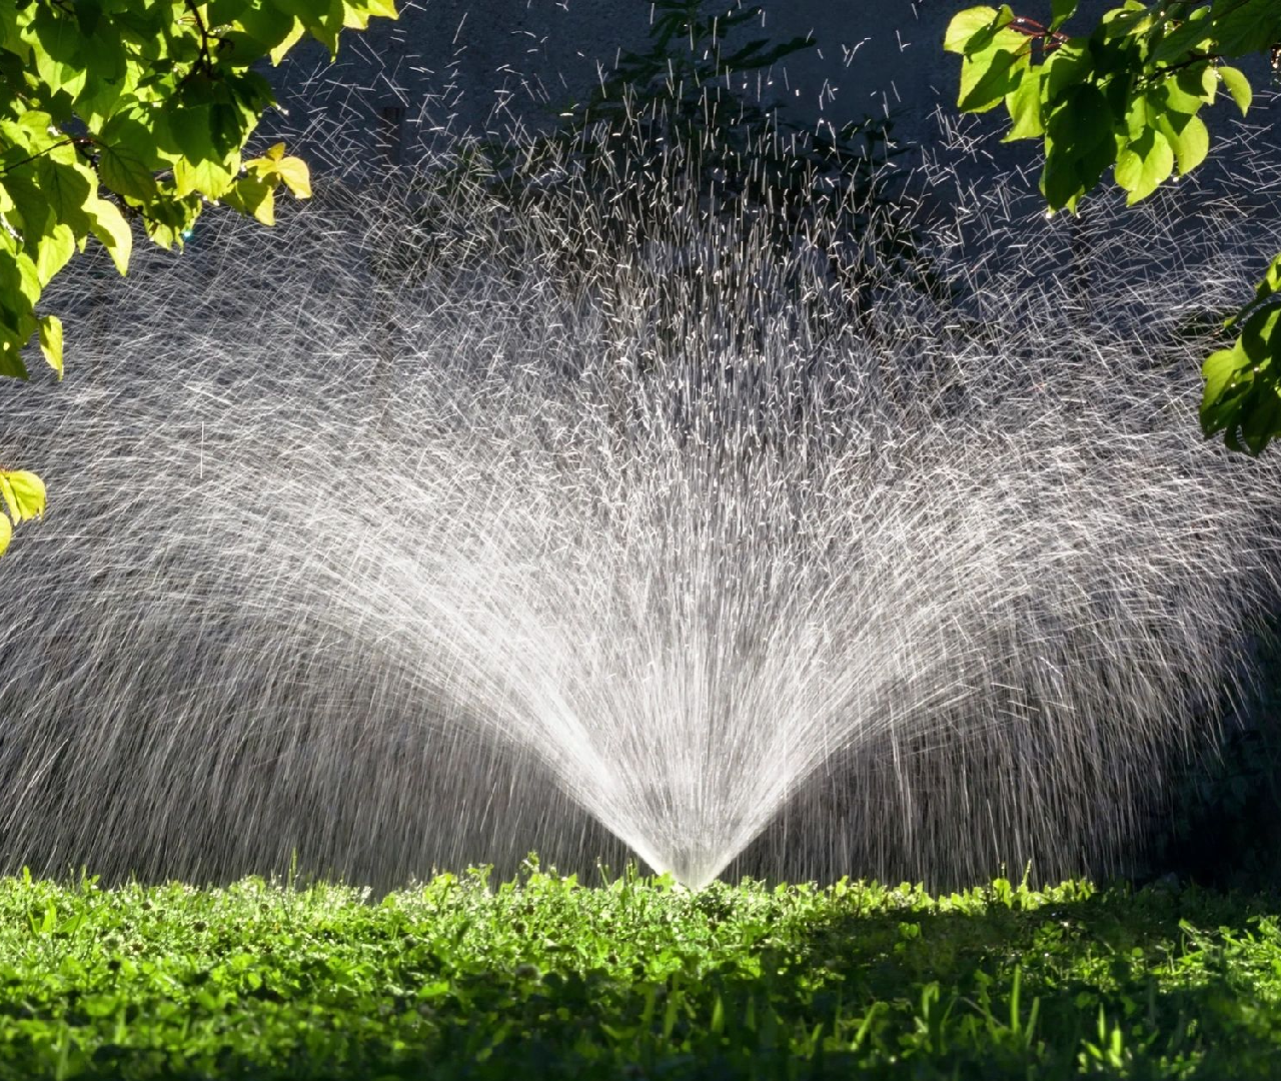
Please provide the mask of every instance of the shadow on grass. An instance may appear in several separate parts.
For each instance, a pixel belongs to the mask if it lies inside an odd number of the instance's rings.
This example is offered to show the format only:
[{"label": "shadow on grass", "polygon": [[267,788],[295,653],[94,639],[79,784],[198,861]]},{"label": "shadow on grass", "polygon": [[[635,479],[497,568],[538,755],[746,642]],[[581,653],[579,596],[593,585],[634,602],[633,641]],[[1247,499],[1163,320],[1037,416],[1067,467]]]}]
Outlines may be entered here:
[{"label": "shadow on grass", "polygon": [[[1085,1075],[1137,1078],[1271,1079],[1281,1076],[1281,937],[1261,902],[1195,891],[1118,890],[1025,909],[1018,891],[1004,887],[967,911],[922,910],[905,891],[899,908],[880,900],[875,911],[860,911],[857,896],[834,913],[815,907],[813,919],[772,927],[769,918],[751,930],[752,948],[694,956],[663,980],[650,979],[640,961],[631,972],[572,960],[538,969],[531,963],[456,968],[448,958],[430,952],[388,972],[385,992],[350,1001],[314,999],[304,1007],[266,988],[226,1013],[222,1027],[196,1022],[181,1052],[108,1045],[83,1058],[63,1044],[34,1047],[24,1076],[111,1078],[396,1078],[400,1079],[621,1078],[739,1079],[876,1077],[926,1079],[1068,1078]],[[733,890],[720,886],[690,900],[710,927],[736,931]]]}]

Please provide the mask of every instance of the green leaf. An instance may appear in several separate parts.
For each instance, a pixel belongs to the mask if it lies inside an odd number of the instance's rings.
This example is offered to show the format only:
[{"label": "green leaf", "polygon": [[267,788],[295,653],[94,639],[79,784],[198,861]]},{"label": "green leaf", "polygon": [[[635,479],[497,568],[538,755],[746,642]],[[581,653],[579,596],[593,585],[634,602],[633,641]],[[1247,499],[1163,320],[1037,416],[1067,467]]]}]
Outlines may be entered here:
[{"label": "green leaf", "polygon": [[75,251],[76,237],[70,225],[58,223],[38,238],[35,264],[38,281],[42,289],[65,266]]},{"label": "green leaf", "polygon": [[40,190],[59,221],[68,224],[79,235],[89,232],[89,221],[85,209],[87,204],[94,195],[95,179],[93,173],[83,166],[64,164],[45,154],[35,162],[36,174]]},{"label": "green leaf", "polygon": [[1155,63],[1180,63],[1189,55],[1211,51],[1213,47],[1212,33],[1210,21],[1206,17],[1210,9],[1204,7],[1192,10],[1184,23],[1165,35],[1148,59]]},{"label": "green leaf", "polygon": [[1084,194],[1085,188],[1081,181],[1080,174],[1073,161],[1064,157],[1047,155],[1039,180],[1039,188],[1046,200],[1051,214],[1060,209],[1074,210],[1079,197]]},{"label": "green leaf", "polygon": [[1240,338],[1241,345],[1256,367],[1271,362],[1271,348],[1273,334],[1281,317],[1281,306],[1266,306],[1251,313],[1245,321]]},{"label": "green leaf", "polygon": [[[129,62],[124,44],[115,23],[98,19],[96,32],[88,33],[82,32],[80,43],[80,57],[88,76],[84,89],[76,98],[76,112],[86,121],[105,119],[119,99],[126,86]],[[90,6],[81,0],[77,4],[77,10]]]},{"label": "green leaf", "polygon": [[1007,142],[1028,138],[1036,138],[1045,133],[1041,118],[1041,109],[1043,78],[1037,71],[1026,71],[1013,92],[1006,96],[1005,101],[1012,123],[1009,133],[1002,139]]},{"label": "green leaf", "polygon": [[1092,73],[1090,55],[1081,42],[1070,41],[1062,45],[1046,58],[1042,66],[1046,74],[1045,97],[1047,104],[1057,106],[1061,98],[1068,93],[1077,85],[1087,81]]},{"label": "green leaf", "polygon": [[28,379],[29,375],[21,354],[29,335],[22,337],[14,335],[6,330],[0,330],[0,376],[24,380]]},{"label": "green leaf", "polygon": [[259,42],[262,54],[272,46],[279,43],[289,32],[295,21],[294,17],[273,4],[247,4],[242,0],[211,0],[209,7],[209,16],[212,23],[220,25],[238,24],[246,34]]},{"label": "green leaf", "polygon": [[305,34],[306,29],[302,22],[295,18],[289,30],[281,40],[269,51],[269,57],[273,65],[279,65],[284,57]]},{"label": "green leaf", "polygon": [[1252,102],[1252,90],[1249,82],[1245,75],[1236,68],[1221,64],[1217,69],[1219,77],[1239,108],[1242,114],[1246,114]]},{"label": "green leaf", "polygon": [[1125,0],[1122,7],[1114,8],[1104,13],[1098,26],[1091,35],[1092,45],[1104,42],[1126,42],[1131,45],[1139,36],[1145,36],[1153,21],[1153,12],[1139,0]]},{"label": "green leaf", "polygon": [[1249,408],[1243,411],[1241,423],[1241,437],[1249,453],[1253,456],[1260,454],[1274,438],[1281,434],[1281,394],[1270,371],[1262,373],[1256,381],[1256,392],[1251,397]]},{"label": "green leaf", "polygon": [[1175,76],[1176,85],[1185,93],[1212,105],[1215,100],[1219,81],[1216,68],[1207,61],[1202,61],[1192,66],[1180,69]]},{"label": "green leaf", "polygon": [[1281,11],[1274,0],[1234,0],[1234,2],[1214,5],[1212,18],[1213,34],[1217,42],[1216,52],[1224,56],[1237,56],[1263,51],[1281,39]]},{"label": "green leaf", "polygon": [[[1256,455],[1281,433],[1281,361],[1279,357],[1281,341],[1281,306],[1255,307],[1253,302],[1230,323],[1244,323],[1244,330],[1230,349],[1217,351],[1203,364],[1203,374],[1206,380],[1201,409],[1202,428],[1207,438],[1222,431],[1225,443],[1230,449]],[[1259,289],[1260,294],[1270,299],[1275,282],[1265,278]],[[1273,267],[1281,267],[1279,256]]]},{"label": "green leaf", "polygon": [[326,46],[332,58],[337,56],[338,36],[343,28],[345,19],[344,5],[340,3],[312,0],[275,0],[276,6],[298,18],[309,34]]},{"label": "green leaf", "polygon": [[5,515],[0,515],[0,556],[3,555],[10,545],[12,538],[12,526],[9,519]]},{"label": "green leaf", "polygon": [[1145,95],[1157,111],[1163,110],[1188,116],[1195,115],[1206,102],[1204,94],[1199,82],[1195,83],[1196,93],[1191,93],[1181,85],[1177,77],[1172,76],[1164,78]]},{"label": "green leaf", "polygon": [[[1224,392],[1236,379],[1241,370],[1248,367],[1250,362],[1238,342],[1230,348],[1219,350],[1211,354],[1202,365],[1202,372],[1205,382],[1201,410],[1203,421],[1207,412],[1217,405]],[[1206,431],[1207,436],[1215,433],[1211,431]]]},{"label": "green leaf", "polygon": [[[1209,438],[1223,432],[1225,444],[1232,450],[1240,451],[1244,449],[1240,443],[1237,434],[1253,388],[1253,370],[1248,363],[1242,368],[1233,370],[1226,379],[1217,380],[1212,389],[1209,382],[1203,394],[1200,412],[1200,421],[1204,437]],[[1222,366],[1228,365],[1219,354],[1233,352],[1226,350],[1212,355],[1211,359],[1219,359]]]},{"label": "green leaf", "polygon": [[132,250],[132,230],[119,209],[115,204],[106,199],[98,198],[89,208],[92,233],[107,249],[120,275],[126,274]]},{"label": "green leaf", "polygon": [[964,54],[969,41],[982,31],[992,26],[999,15],[995,8],[987,6],[977,6],[960,12],[952,18],[945,32],[944,49],[949,52]]},{"label": "green leaf", "polygon": [[1204,123],[1198,117],[1163,108],[1160,99],[1163,95],[1158,94],[1158,101],[1145,103],[1146,107],[1141,114],[1169,143],[1175,155],[1181,175],[1185,175],[1204,161],[1209,152],[1209,133]]},{"label": "green leaf", "polygon": [[128,146],[103,146],[99,160],[99,173],[102,183],[118,194],[146,202],[155,196],[155,179],[152,171],[141,157]]},{"label": "green leaf", "polygon": [[1268,265],[1268,269],[1263,271],[1263,277],[1254,291],[1254,299],[1234,315],[1230,316],[1223,324],[1228,328],[1236,327],[1253,319],[1260,306],[1281,291],[1281,255],[1277,255]]},{"label": "green leaf", "polygon": [[194,161],[183,158],[175,163],[173,172],[176,193],[180,196],[185,196],[193,192],[198,192],[210,199],[220,199],[231,185],[233,178],[233,171],[223,162],[209,159]]},{"label": "green leaf", "polygon": [[175,109],[169,119],[168,126],[179,150],[191,165],[206,161],[222,161],[223,155],[215,146],[212,124],[212,112],[209,103]]},{"label": "green leaf", "polygon": [[246,170],[251,174],[268,181],[272,184],[283,183],[290,189],[296,198],[309,198],[311,194],[309,172],[305,162],[298,158],[285,155],[285,143],[280,142],[271,146],[262,157],[244,162]]},{"label": "green leaf", "polygon": [[398,18],[393,0],[348,0],[344,4],[344,25],[349,28],[362,30],[366,28],[370,19],[375,17]]},{"label": "green leaf", "polygon": [[42,517],[46,507],[46,489],[44,483],[36,474],[25,471],[0,471],[0,496],[15,524],[28,520]]},{"label": "green leaf", "polygon": [[278,177],[289,189],[296,198],[301,199],[310,198],[311,191],[308,167],[302,159],[292,156],[282,157],[276,164],[275,172]]},{"label": "green leaf", "polygon": [[63,377],[63,327],[60,319],[53,315],[47,315],[41,318],[39,333],[39,344],[46,361],[56,373],[60,382]]},{"label": "green leaf", "polygon": [[1159,131],[1148,129],[1140,139],[1129,143],[1116,159],[1115,177],[1118,184],[1128,192],[1127,204],[1131,205],[1149,196],[1165,180],[1171,175],[1174,165],[1174,153],[1168,140]]},{"label": "green leaf", "polygon": [[274,188],[276,182],[268,177],[251,174],[238,178],[223,196],[223,201],[233,209],[245,215],[253,217],[264,225],[270,226],[274,225]]},{"label": "green leaf", "polygon": [[1051,6],[1052,16],[1050,31],[1056,31],[1075,14],[1078,4],[1078,0],[1052,0]]},{"label": "green leaf", "polygon": [[194,193],[179,197],[170,189],[162,192],[160,197],[149,207],[148,215],[144,222],[148,236],[160,246],[169,249],[183,247],[185,233],[191,229],[198,218],[203,204],[201,195]]},{"label": "green leaf", "polygon": [[7,272],[5,276],[11,278],[6,284],[11,291],[11,295],[21,296],[26,302],[28,307],[33,307],[39,301],[42,289],[35,263],[26,253],[18,253],[9,258],[7,268],[1,260],[0,268]]},{"label": "green leaf", "polygon": [[63,92],[73,101],[84,88],[87,78],[87,71],[80,56],[81,34],[79,26],[72,15],[61,11],[53,5],[39,4],[24,36],[33,48],[36,71],[51,97]]},{"label": "green leaf", "polygon": [[99,26],[102,14],[102,6],[99,0],[75,0],[75,12],[82,36],[86,39],[94,35]]},{"label": "green leaf", "polygon": [[1112,128],[1112,116],[1106,99],[1099,88],[1087,82],[1067,86],[1046,124],[1046,162],[1041,179],[1041,189],[1053,211],[1065,208],[1074,210],[1080,197],[1096,185],[1107,167],[1116,159],[1116,143]]},{"label": "green leaf", "polygon": [[249,134],[249,128],[242,120],[242,115],[236,107],[226,102],[216,102],[210,106],[210,133],[215,150],[224,161],[233,154],[238,154]]},{"label": "green leaf", "polygon": [[39,153],[52,146],[58,141],[64,138],[55,126],[49,113],[37,110],[28,110],[12,121],[0,119],[0,129],[6,138],[16,146],[21,146],[31,153]]},{"label": "green leaf", "polygon": [[964,112],[983,112],[995,107],[1016,87],[1020,75],[1029,65],[1030,59],[1026,50],[1026,42],[1020,35],[1012,33],[1006,39],[1001,39],[981,52],[964,57],[962,67],[958,107]]},{"label": "green leaf", "polygon": [[1173,122],[1168,128],[1164,126],[1160,130],[1170,144],[1176,157],[1180,175],[1186,175],[1204,161],[1209,152],[1209,134],[1206,125],[1196,116],[1187,119],[1180,130]]},{"label": "green leaf", "polygon": [[1259,284],[1256,288],[1255,303],[1265,300],[1281,290],[1281,255],[1277,255],[1271,262]]}]

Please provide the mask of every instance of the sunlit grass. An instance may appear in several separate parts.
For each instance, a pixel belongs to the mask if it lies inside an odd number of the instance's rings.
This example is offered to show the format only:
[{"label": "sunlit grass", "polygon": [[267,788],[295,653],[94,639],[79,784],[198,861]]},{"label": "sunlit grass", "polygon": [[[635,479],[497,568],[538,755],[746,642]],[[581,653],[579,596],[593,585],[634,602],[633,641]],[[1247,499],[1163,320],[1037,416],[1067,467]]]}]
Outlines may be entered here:
[{"label": "sunlit grass", "polygon": [[933,897],[916,887],[842,882],[830,887],[716,884],[700,893],[631,873],[589,888],[532,864],[518,881],[489,885],[485,872],[445,875],[378,899],[351,887],[317,884],[302,888],[252,878],[218,890],[179,884],[102,889],[89,879],[68,886],[29,878],[0,880],[0,1069],[5,1077],[500,1078],[521,1077],[847,1077],[861,1070],[878,1077],[1275,1077],[1281,1068],[1281,929],[1262,901],[1192,890],[1097,888],[1077,881],[1038,892],[1003,880],[961,894]]}]

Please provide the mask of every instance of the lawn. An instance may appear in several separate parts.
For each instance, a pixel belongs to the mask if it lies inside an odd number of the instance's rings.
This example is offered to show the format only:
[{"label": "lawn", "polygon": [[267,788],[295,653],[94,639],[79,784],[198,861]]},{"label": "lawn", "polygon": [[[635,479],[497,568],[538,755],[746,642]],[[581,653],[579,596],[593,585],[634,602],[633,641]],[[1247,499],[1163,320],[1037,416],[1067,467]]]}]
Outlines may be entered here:
[{"label": "lawn", "polygon": [[91,878],[67,885],[23,877],[0,880],[0,1077],[113,1078],[828,1078],[1052,1078],[1084,1076],[1229,1079],[1281,1077],[1281,928],[1268,901],[1185,889],[1100,889],[1076,882],[1037,892],[1002,880],[961,894],[932,897],[919,888],[843,882],[830,887],[719,884],[698,893],[632,873],[588,887],[531,864],[518,881],[493,885],[483,872],[447,875],[379,899],[349,887],[319,884],[301,888],[249,879],[219,890],[179,884],[101,889]]}]

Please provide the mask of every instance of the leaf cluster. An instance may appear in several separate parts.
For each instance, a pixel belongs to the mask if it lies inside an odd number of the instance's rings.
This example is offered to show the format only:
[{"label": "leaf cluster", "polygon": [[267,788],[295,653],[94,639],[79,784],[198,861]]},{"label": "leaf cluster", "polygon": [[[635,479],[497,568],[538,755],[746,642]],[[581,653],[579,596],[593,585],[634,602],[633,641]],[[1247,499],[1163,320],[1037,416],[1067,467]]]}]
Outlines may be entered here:
[{"label": "leaf cluster", "polygon": [[221,201],[270,225],[275,191],[283,185],[300,198],[310,194],[306,165],[277,146],[262,157],[244,161],[242,151],[274,95],[258,67],[279,61],[294,44],[310,35],[335,52],[343,27],[364,28],[373,16],[395,17],[393,0],[36,0],[15,0],[0,6],[0,377],[29,378],[23,351],[36,333],[45,359],[61,378],[63,367],[63,327],[56,315],[36,313],[45,287],[91,237],[103,244],[121,275],[129,268],[135,222],[159,246],[180,248],[205,206]]},{"label": "leaf cluster", "polygon": [[492,886],[484,869],[445,875],[374,902],[366,891],[320,884],[301,889],[249,879],[220,890],[182,886],[103,888],[87,876],[64,887],[27,877],[0,880],[0,1075],[71,1078],[350,1077],[809,1078],[861,1076],[933,1078],[1063,1078],[1094,1074],[1156,1078],[1269,1077],[1276,1064],[1281,931],[1262,903],[1187,890],[1101,891],[1079,882],[1038,890],[1003,879],[962,893],[932,898],[919,887],[840,882],[828,887],[717,884],[697,893],[629,871],[592,889],[531,861],[521,879]]},{"label": "leaf cluster", "polygon": [[7,471],[0,468],[0,542],[0,556],[7,549],[11,541],[13,527],[23,521],[41,517],[45,511],[46,493],[44,483],[36,474],[25,471]]},{"label": "leaf cluster", "polygon": [[[1270,49],[1281,39],[1280,0],[1219,0],[1202,4],[1177,0],[1148,5],[1132,0],[1106,13],[1088,36],[1070,36],[1061,28],[1076,13],[1077,0],[1054,0],[1051,20],[1045,25],[1015,14],[1009,6],[969,8],[952,18],[944,48],[963,57],[958,104],[963,111],[983,112],[1004,104],[1011,124],[1006,140],[1041,139],[1046,158],[1039,184],[1050,210],[1076,210],[1081,198],[1101,181],[1108,168],[1131,204],[1146,198],[1172,177],[1188,174],[1206,159],[1211,141],[1201,113],[1224,90],[1245,115],[1254,96],[1248,78],[1227,60]],[[1269,322],[1256,303],[1229,322],[1241,332],[1232,349],[1217,352],[1206,361],[1201,423],[1207,437],[1223,432],[1228,447],[1257,455],[1281,430],[1281,372]]]}]

